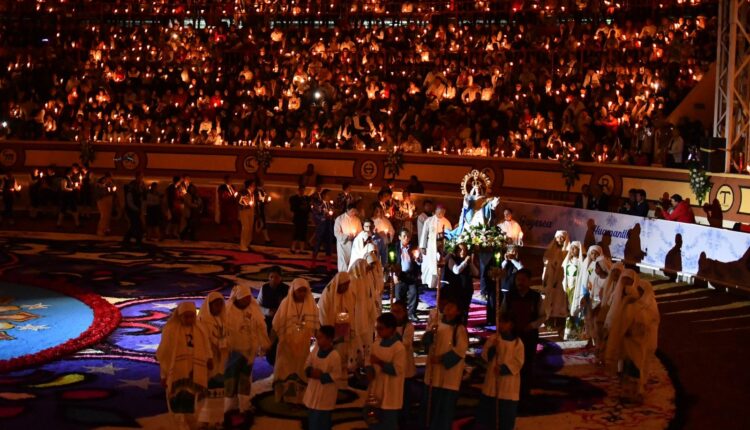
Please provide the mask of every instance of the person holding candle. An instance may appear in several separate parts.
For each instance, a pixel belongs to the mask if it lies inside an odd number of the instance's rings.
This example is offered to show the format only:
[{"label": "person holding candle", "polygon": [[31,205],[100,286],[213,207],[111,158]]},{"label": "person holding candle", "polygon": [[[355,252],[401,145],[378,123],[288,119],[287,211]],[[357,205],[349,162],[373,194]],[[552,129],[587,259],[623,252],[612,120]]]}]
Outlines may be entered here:
[{"label": "person holding candle", "polygon": [[338,268],[339,272],[344,272],[348,271],[351,257],[354,238],[362,231],[362,224],[358,216],[358,210],[356,204],[349,204],[345,212],[336,218],[333,231],[337,244],[337,250]]},{"label": "person holding candle", "polygon": [[289,202],[290,210],[293,214],[292,218],[294,229],[292,241],[290,248],[290,253],[295,254],[298,252],[304,252],[305,244],[307,240],[308,222],[311,211],[310,199],[305,194],[305,187],[301,185],[297,188],[297,193],[289,198]]},{"label": "person holding candle", "polygon": [[334,210],[328,199],[330,192],[328,189],[324,189],[312,195],[310,199],[310,209],[312,213],[313,222],[315,225],[315,230],[312,242],[312,267],[316,268],[317,257],[321,247],[323,247],[325,252],[326,258],[325,269],[329,270],[332,263],[332,250],[334,241],[336,240],[333,229],[334,225]]},{"label": "person holding candle", "polygon": [[419,285],[421,284],[420,273],[420,266],[423,260],[420,251],[415,247],[411,247],[411,235],[408,230],[403,229],[399,232],[398,241],[394,244],[395,255],[397,259],[394,266],[396,277],[398,281],[395,287],[395,298],[401,301],[405,301],[407,305],[408,318],[416,323],[418,320],[417,310],[419,299]]},{"label": "person holding candle", "polygon": [[141,214],[143,206],[143,202],[145,191],[145,185],[143,181],[143,176],[141,172],[137,172],[134,179],[126,186],[125,193],[125,210],[129,223],[129,227],[123,238],[123,244],[129,247],[131,240],[135,238],[136,246],[141,246],[144,232]]},{"label": "person holding candle", "polygon": [[146,216],[146,240],[154,240],[161,241],[162,239],[161,227],[163,223],[163,197],[159,191],[157,182],[152,182],[145,196]]},{"label": "person holding candle", "polygon": [[13,207],[16,195],[20,192],[21,188],[10,171],[6,171],[4,176],[2,179],[2,189],[3,207],[2,217],[0,217],[0,221],[7,219],[10,225],[14,225]]},{"label": "person holding candle", "polygon": [[362,230],[353,238],[350,258],[350,262],[347,269],[350,270],[356,261],[365,258],[367,253],[367,245],[375,243],[375,236],[377,236],[375,229],[375,222],[371,219],[365,219],[362,224]]},{"label": "person holding candle", "polygon": [[113,181],[111,172],[107,172],[95,183],[94,193],[100,217],[97,227],[97,236],[103,237],[110,232],[110,228],[114,199],[116,195],[117,188]]},{"label": "person holding candle", "polygon": [[199,224],[203,208],[203,202],[198,193],[198,189],[194,184],[190,184],[187,189],[187,191],[183,197],[183,206],[181,223],[180,240],[188,239],[192,241],[196,241],[196,231]]},{"label": "person holding candle", "polygon": [[248,251],[253,238],[255,209],[255,182],[251,179],[249,179],[244,182],[244,189],[239,192],[239,209],[238,209],[241,226],[240,243],[240,251]]},{"label": "person holding candle", "polygon": [[271,202],[271,198],[264,188],[262,179],[259,176],[256,180],[255,200],[256,204],[255,225],[255,231],[256,233],[260,232],[264,239],[265,245],[270,245],[272,242],[268,234],[266,218],[266,205]]},{"label": "person holding candle", "polygon": [[506,237],[506,241],[511,244],[518,245],[522,245],[523,236],[523,232],[521,227],[519,223],[513,219],[513,211],[509,208],[505,208],[503,212],[504,220],[498,225],[503,232],[505,233]]},{"label": "person holding candle", "polygon": [[168,221],[165,234],[169,237],[179,238],[179,225],[181,217],[182,205],[182,197],[180,193],[180,186],[181,180],[180,176],[174,176],[171,184],[168,185],[165,192],[167,208],[167,215]]},{"label": "person holding candle", "polygon": [[215,222],[223,228],[226,228],[231,236],[232,240],[236,240],[239,235],[238,204],[239,193],[231,182],[231,177],[225,174],[223,183],[217,187],[216,191],[215,218]]},{"label": "person holding candle", "polygon": [[77,192],[80,186],[80,182],[76,182],[77,178],[74,174],[73,170],[69,168],[66,172],[65,176],[61,177],[59,181],[59,195],[60,207],[57,222],[57,227],[62,228],[62,223],[66,214],[72,215],[76,228],[80,227],[79,215],[77,207]]}]

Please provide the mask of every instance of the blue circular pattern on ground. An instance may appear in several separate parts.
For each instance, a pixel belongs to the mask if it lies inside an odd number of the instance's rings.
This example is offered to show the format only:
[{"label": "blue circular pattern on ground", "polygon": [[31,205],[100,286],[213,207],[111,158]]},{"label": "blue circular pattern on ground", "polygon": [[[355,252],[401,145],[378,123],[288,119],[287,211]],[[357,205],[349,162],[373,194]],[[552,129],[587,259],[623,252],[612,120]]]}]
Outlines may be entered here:
[{"label": "blue circular pattern on ground", "polygon": [[0,283],[0,297],[4,299],[0,307],[0,322],[4,323],[5,329],[1,330],[11,339],[0,340],[0,360],[8,360],[27,355],[35,354],[46,349],[57,346],[78,337],[93,324],[94,314],[91,308],[77,299],[57,292],[27,285]]}]

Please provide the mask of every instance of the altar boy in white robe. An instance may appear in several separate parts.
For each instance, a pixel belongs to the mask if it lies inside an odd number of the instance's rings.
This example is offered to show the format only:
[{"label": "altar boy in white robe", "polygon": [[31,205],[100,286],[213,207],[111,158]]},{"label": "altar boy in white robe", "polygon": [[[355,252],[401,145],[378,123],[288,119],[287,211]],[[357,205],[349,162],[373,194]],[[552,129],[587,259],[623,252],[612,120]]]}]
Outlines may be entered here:
[{"label": "altar boy in white robe", "polygon": [[211,349],[213,366],[208,373],[208,383],[206,397],[202,400],[198,420],[201,424],[211,426],[222,425],[224,418],[224,372],[228,354],[228,345],[226,335],[226,309],[224,297],[221,293],[215,291],[210,293],[202,304],[198,316],[198,324],[206,335]]},{"label": "altar boy in white robe", "polygon": [[156,353],[156,357],[160,367],[161,384],[166,388],[168,410],[175,421],[176,428],[183,429],[191,428],[195,422],[195,409],[197,397],[206,391],[208,372],[212,366],[210,346],[203,331],[196,323],[196,308],[194,302],[182,302],[172,313],[162,332],[162,338]]},{"label": "altar boy in white robe", "polygon": [[274,380],[273,385],[275,397],[278,402],[301,403],[306,384],[305,369],[305,361],[309,353],[310,339],[314,336],[319,325],[318,309],[314,300],[308,280],[297,278],[292,281],[288,294],[282,301],[272,323],[273,331],[279,339],[279,346],[276,350],[276,359],[274,369]]},{"label": "altar boy in white robe", "polygon": [[461,323],[462,319],[458,306],[453,298],[445,298],[443,319],[426,332],[423,338],[423,343],[429,351],[427,365],[424,376],[425,388],[422,405],[423,428],[428,428],[432,430],[450,430],[452,426],[465,364],[464,360],[468,346],[468,335],[466,327]]},{"label": "altar boy in white robe", "polygon": [[500,335],[494,334],[487,339],[482,352],[482,357],[488,364],[484,383],[482,387],[482,395],[477,413],[477,421],[480,429],[514,430],[515,422],[520,394],[521,377],[520,372],[524,362],[524,346],[521,340],[514,335],[513,320],[508,314],[501,314],[499,318],[498,330]]},{"label": "altar boy in white robe", "polygon": [[377,318],[376,329],[378,337],[372,347],[372,351],[368,361],[367,373],[369,382],[368,391],[368,396],[377,399],[379,405],[376,415],[376,422],[368,423],[370,429],[391,430],[398,428],[399,414],[403,405],[403,397],[406,361],[406,351],[396,331],[397,325],[396,317],[390,313],[384,313]]},{"label": "altar boy in white robe", "polygon": [[239,411],[244,414],[249,414],[251,410],[250,399],[253,366],[255,358],[261,351],[270,347],[270,341],[268,337],[264,317],[257,301],[253,296],[249,287],[245,285],[237,285],[232,291],[227,306],[227,334],[229,355],[225,369],[225,412]]},{"label": "altar boy in white robe", "polygon": [[396,317],[397,323],[396,332],[405,348],[406,356],[405,377],[404,386],[403,407],[400,416],[399,421],[402,425],[408,420],[411,407],[412,395],[411,397],[412,388],[415,384],[416,369],[414,347],[413,347],[415,328],[411,321],[408,318],[406,302],[401,301],[397,301],[392,304],[392,314]]},{"label": "altar boy in white robe", "polygon": [[308,381],[303,401],[308,410],[308,430],[330,430],[332,427],[331,412],[335,407],[337,399],[338,388],[335,382],[347,373],[341,368],[341,359],[334,347],[335,328],[330,325],[323,325],[316,331],[316,344],[309,354],[305,364],[305,371]]},{"label": "altar boy in white robe", "polygon": [[336,239],[337,249],[338,272],[347,272],[351,256],[352,246],[353,239],[362,231],[361,221],[358,217],[358,210],[355,203],[347,205],[346,211],[336,218],[334,224],[334,235]]},{"label": "altar boy in white robe", "polygon": [[425,221],[419,242],[419,246],[422,254],[424,256],[421,268],[422,272],[422,283],[433,289],[437,287],[438,279],[438,263],[440,256],[438,249],[438,236],[452,229],[450,221],[445,216],[445,207],[441,205],[437,205],[434,215]]}]

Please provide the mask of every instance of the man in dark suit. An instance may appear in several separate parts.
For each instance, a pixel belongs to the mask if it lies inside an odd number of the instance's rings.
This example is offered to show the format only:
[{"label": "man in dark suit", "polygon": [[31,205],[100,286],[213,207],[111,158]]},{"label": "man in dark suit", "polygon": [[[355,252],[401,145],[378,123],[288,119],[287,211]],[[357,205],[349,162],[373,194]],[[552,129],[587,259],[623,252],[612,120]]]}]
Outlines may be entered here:
[{"label": "man in dark suit", "polygon": [[583,184],[581,188],[581,194],[576,196],[575,204],[574,208],[584,209],[588,209],[589,201],[590,203],[591,197],[590,188],[588,184]]},{"label": "man in dark suit", "polygon": [[590,210],[605,211],[609,211],[609,196],[604,193],[600,185],[596,184],[591,186],[591,198],[589,199],[588,208]]},{"label": "man in dark suit", "polygon": [[636,197],[635,202],[636,202],[632,209],[632,215],[643,217],[647,217],[649,212],[649,205],[646,199],[646,190],[640,189],[636,191],[635,195]]}]

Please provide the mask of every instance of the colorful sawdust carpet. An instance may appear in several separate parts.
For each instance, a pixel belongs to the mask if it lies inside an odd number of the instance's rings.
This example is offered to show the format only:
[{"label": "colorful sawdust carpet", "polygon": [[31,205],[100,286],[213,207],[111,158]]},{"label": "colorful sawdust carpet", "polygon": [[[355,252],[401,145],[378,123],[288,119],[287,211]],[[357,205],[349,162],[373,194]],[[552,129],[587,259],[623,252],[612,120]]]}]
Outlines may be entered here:
[{"label": "colorful sawdust carpet", "polygon": [[[210,291],[220,291],[227,296],[234,284],[245,283],[257,290],[267,278],[268,267],[282,265],[286,282],[298,276],[308,279],[318,294],[324,286],[329,274],[310,270],[308,257],[288,254],[278,249],[259,248],[253,253],[239,253],[234,246],[222,244],[185,244],[174,243],[142,250],[123,250],[117,242],[96,241],[88,237],[50,237],[36,240],[1,236],[4,281],[34,280],[34,286],[65,284],[79,286],[84,291],[98,293],[119,309],[122,318],[114,332],[104,340],[74,354],[42,365],[0,375],[0,426],[4,429],[41,428],[54,420],[56,429],[119,427],[171,428],[154,353],[168,315],[181,301],[190,300],[199,304]],[[537,362],[538,383],[533,392],[533,408],[517,421],[519,430],[551,425],[558,429],[666,428],[675,414],[674,389],[663,365],[655,363],[645,402],[641,407],[623,407],[618,400],[617,381],[593,364],[594,357],[577,343],[542,342]],[[269,393],[272,368],[259,356],[254,365],[254,401],[258,414],[254,428],[301,428],[304,411],[279,406]],[[466,361],[470,372],[461,394],[455,428],[470,428],[484,371],[478,356],[485,333],[480,326],[482,303],[476,300],[472,307],[470,358]],[[365,393],[356,387],[342,393],[334,419],[338,428],[364,428],[361,412]],[[434,303],[434,293],[424,292],[420,311],[424,316],[427,307]]]}]

